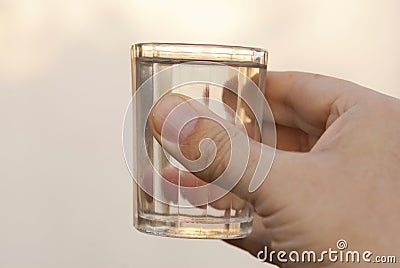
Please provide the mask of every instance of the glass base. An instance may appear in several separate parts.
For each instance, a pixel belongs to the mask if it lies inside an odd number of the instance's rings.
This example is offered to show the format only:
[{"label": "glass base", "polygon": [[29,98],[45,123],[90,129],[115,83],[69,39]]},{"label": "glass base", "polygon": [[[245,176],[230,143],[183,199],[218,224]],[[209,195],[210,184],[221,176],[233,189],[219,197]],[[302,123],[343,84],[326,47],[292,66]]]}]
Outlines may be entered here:
[{"label": "glass base", "polygon": [[234,239],[243,238],[250,234],[252,230],[252,225],[253,219],[249,217],[243,218],[224,218],[174,215],[168,216],[162,215],[146,214],[137,216],[135,224],[135,228],[144,233],[160,236],[182,238],[205,239]]}]

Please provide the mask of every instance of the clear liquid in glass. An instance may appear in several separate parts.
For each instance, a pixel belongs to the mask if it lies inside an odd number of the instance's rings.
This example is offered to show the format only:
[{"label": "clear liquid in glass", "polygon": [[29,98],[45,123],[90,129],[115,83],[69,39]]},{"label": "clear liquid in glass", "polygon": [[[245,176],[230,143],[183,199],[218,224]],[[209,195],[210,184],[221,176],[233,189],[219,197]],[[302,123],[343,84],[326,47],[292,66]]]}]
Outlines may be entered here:
[{"label": "clear liquid in glass", "polygon": [[[231,203],[222,207],[209,204],[199,207],[191,206],[190,201],[179,190],[169,203],[165,203],[152,198],[153,194],[146,193],[135,182],[134,191],[134,224],[137,229],[143,232],[161,236],[192,238],[215,238],[224,239],[245,237],[252,231],[253,209],[247,201]],[[228,104],[244,122],[248,135],[255,140],[260,140],[260,135],[253,115],[246,107],[241,99],[234,95],[223,86],[200,83],[185,85],[173,89],[172,92],[186,95],[191,98],[203,98],[202,103],[208,106],[213,112],[235,124],[235,120],[222,105],[211,104],[206,99],[211,98],[219,102]],[[175,64],[180,63],[179,60],[137,59],[134,67],[136,88],[153,75]],[[154,167],[160,174],[172,163],[179,166],[176,160],[165,152],[153,136],[150,130],[147,126],[144,135],[146,148]],[[266,70],[257,65],[228,62],[230,66],[253,80],[260,88],[264,88],[263,82]],[[148,171],[153,167],[138,166],[137,180],[151,185],[150,189],[154,193],[163,191],[162,185],[157,177]],[[226,72],[226,80],[229,86],[237,87],[238,93],[246,95],[246,82],[234,72]],[[152,92],[147,92],[145,98],[136,100],[138,104],[146,102],[155,103],[164,92],[168,86],[159,87],[154,83]],[[144,152],[136,152],[136,165],[141,165],[140,160],[144,156]],[[180,180],[178,172],[178,185]],[[259,100],[261,106],[263,100]],[[140,137],[140,133],[136,134]]]}]

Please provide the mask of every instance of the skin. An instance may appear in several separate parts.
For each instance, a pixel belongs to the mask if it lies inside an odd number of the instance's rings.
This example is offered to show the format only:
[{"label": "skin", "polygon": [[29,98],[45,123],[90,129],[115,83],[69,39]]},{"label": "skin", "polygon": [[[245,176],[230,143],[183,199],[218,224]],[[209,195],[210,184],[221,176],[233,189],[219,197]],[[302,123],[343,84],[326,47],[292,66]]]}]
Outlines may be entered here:
[{"label": "skin", "polygon": [[[237,186],[232,189],[231,198],[239,197],[249,201],[254,206],[255,212],[253,231],[248,238],[226,241],[255,255],[266,246],[271,250],[297,251],[312,250],[318,252],[331,248],[337,251],[336,242],[344,238],[348,243],[348,250],[371,251],[374,255],[396,255],[400,258],[400,237],[398,230],[400,215],[400,102],[396,99],[347,81],[315,74],[296,72],[269,72],[266,85],[266,97],[274,115],[277,132],[277,149],[272,167],[264,183],[254,192],[250,193],[247,189],[257,163],[257,157],[261,150],[269,151],[269,146],[250,140],[251,156],[245,172]],[[205,138],[211,138],[216,144],[218,151],[212,164],[204,170],[186,176],[187,185],[196,184],[196,179],[208,182],[222,173],[229,161],[229,139],[221,126],[207,119],[199,118],[187,128],[184,137],[179,138],[180,149],[185,157],[193,160],[199,157],[198,143]],[[188,99],[182,96],[166,95],[156,105],[150,118],[150,126],[156,139],[175,157],[176,153],[169,145],[162,144],[160,132],[167,114],[173,106]],[[355,263],[322,263],[314,264],[284,263],[274,260],[277,265],[289,267],[355,267]],[[205,106],[189,104],[200,116],[210,113]],[[238,138],[246,134],[241,130],[234,130]],[[223,122],[227,128],[235,128],[228,122]],[[383,264],[368,264],[379,267]],[[360,267],[366,266],[361,262]]]}]

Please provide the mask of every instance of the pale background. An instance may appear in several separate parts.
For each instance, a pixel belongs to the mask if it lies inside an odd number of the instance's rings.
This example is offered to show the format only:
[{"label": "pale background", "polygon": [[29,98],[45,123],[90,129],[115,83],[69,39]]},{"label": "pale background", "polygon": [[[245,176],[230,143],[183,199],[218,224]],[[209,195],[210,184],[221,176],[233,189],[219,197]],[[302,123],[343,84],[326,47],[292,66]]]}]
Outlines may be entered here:
[{"label": "pale background", "polygon": [[191,1],[126,1],[74,0],[66,1],[44,0],[0,0],[0,267],[194,267],[264,267],[246,253],[218,241],[200,241],[158,238],[141,234],[132,228],[131,181],[124,164],[121,146],[121,128],[124,111],[130,97],[130,74],[129,51],[130,43],[142,41],[171,41],[232,44],[264,47],[270,50],[270,69],[310,71],[341,77],[398,97],[400,96],[400,1],[295,1],[219,1],[215,0]]}]

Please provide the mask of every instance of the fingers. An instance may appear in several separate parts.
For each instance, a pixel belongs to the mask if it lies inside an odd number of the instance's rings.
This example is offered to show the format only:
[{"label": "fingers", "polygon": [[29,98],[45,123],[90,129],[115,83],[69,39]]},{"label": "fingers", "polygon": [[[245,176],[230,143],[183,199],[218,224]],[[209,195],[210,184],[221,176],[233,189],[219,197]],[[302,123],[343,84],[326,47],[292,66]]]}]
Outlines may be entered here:
[{"label": "fingers", "polygon": [[[245,201],[241,199],[232,193],[230,193],[223,195],[227,192],[216,185],[212,184],[208,184],[204,181],[195,176],[191,173],[184,171],[172,166],[167,166],[163,171],[163,177],[170,182],[180,186],[179,190],[180,192],[180,196],[185,199],[192,204],[207,204],[216,209],[223,210],[229,209],[239,210],[245,208]],[[223,197],[209,203],[210,198],[212,199],[213,196],[223,196]],[[208,187],[201,190],[201,187],[206,186]]]},{"label": "fingers", "polygon": [[321,135],[325,129],[332,105],[338,98],[344,95],[349,96],[356,93],[362,88],[348,81],[316,74],[297,72],[268,72],[265,93],[272,110],[276,123],[285,126],[302,130],[303,132],[317,136]]},{"label": "fingers", "polygon": [[[332,118],[330,115],[336,100],[342,96],[348,98],[360,91],[360,87],[350,82],[330,77],[308,73],[294,72],[268,72],[267,79],[266,88],[264,89],[265,95],[273,113],[275,122],[269,122],[268,117],[264,118],[264,126],[276,123],[277,137],[277,148],[282,150],[295,151],[310,151],[312,147],[324,131]],[[237,112],[239,103],[244,103],[241,105],[251,119],[254,116],[248,106],[242,101],[238,102],[238,97],[227,88],[232,88],[237,90],[238,85],[236,79],[227,82],[223,92],[222,98],[224,103]],[[248,135],[255,140],[259,140],[256,132],[252,134],[253,125],[245,125]],[[241,91],[246,94],[252,90],[245,90],[250,86],[246,84]],[[257,81],[257,77],[252,77],[253,81]]]},{"label": "fingers", "polygon": [[230,190],[241,179],[243,180],[237,184],[243,184],[236,190],[241,192],[238,196],[246,196],[248,191],[245,189],[249,182],[242,179],[251,179],[251,176],[242,174],[247,170],[254,171],[257,162],[250,164],[251,168],[247,164],[249,156],[257,151],[256,147],[260,148],[258,144],[249,145],[251,142],[245,132],[219,117],[204,106],[197,102],[176,94],[170,94],[162,98],[156,105],[151,114],[149,124],[154,136],[171,155],[198,177],[207,182],[211,182],[218,178],[218,184],[221,188]]},{"label": "fingers", "polygon": [[[265,180],[275,152],[271,148],[249,139],[245,132],[214,114],[206,107],[195,101],[191,101],[182,95],[170,94],[163,97],[156,105],[151,113],[149,125],[155,137],[169,153],[199,178],[208,183],[218,178],[217,185],[224,189],[230,190],[241,198],[256,203],[261,195],[265,196],[270,191],[279,192],[279,185],[285,181],[293,179],[299,173],[297,169],[304,167],[295,159],[303,159],[291,154],[278,151],[275,156],[275,161],[279,163],[280,171],[273,167],[274,173],[274,178],[268,178],[268,186],[264,186],[250,194],[249,187],[256,186]],[[270,203],[270,208],[274,209],[274,204]],[[287,181],[284,185],[291,187]]]}]

